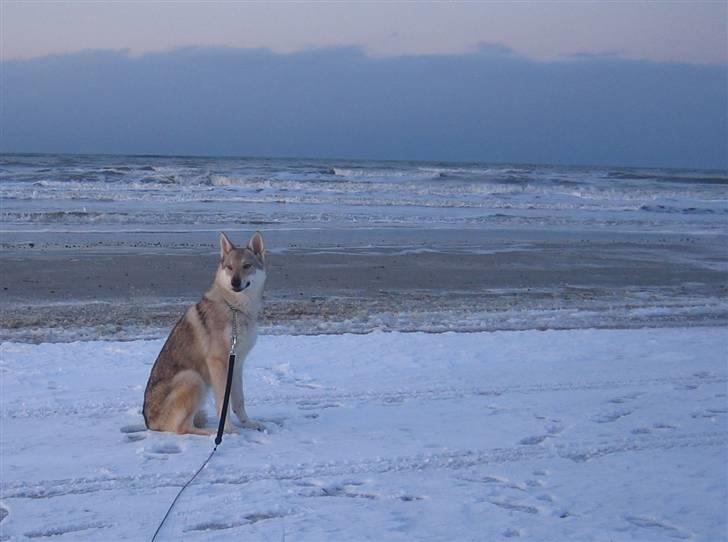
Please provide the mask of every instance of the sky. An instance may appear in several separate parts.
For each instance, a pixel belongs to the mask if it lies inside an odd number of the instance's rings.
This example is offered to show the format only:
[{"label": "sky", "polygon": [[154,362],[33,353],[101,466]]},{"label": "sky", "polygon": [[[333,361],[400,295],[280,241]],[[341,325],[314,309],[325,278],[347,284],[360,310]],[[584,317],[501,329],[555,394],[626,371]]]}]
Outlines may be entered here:
[{"label": "sky", "polygon": [[0,152],[80,152],[292,156],[380,159],[406,159],[728,168],[728,2],[472,2],[468,3],[358,2],[313,3],[189,2],[16,2],[4,0],[0,4]]},{"label": "sky", "polygon": [[192,46],[264,48],[281,53],[327,47],[358,47],[374,57],[410,54],[456,54],[476,51],[480,43],[499,43],[530,59],[551,60],[576,54],[618,54],[627,58],[696,63],[728,63],[727,29],[728,3],[723,0],[657,1],[579,1],[385,2],[260,2],[108,1],[102,2],[2,0],[2,59],[16,59],[93,49],[128,50],[134,54]]}]

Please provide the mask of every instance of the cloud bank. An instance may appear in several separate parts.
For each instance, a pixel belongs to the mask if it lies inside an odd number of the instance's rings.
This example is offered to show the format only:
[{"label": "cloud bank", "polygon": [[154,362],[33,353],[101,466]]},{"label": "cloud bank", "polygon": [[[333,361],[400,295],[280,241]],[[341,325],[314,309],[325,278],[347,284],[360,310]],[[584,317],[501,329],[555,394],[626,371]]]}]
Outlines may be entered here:
[{"label": "cloud bank", "polygon": [[496,44],[484,44],[473,54],[371,58],[356,48],[324,49],[283,55],[266,50],[190,48],[135,57],[123,52],[94,51],[1,63],[2,102],[0,152],[127,153],[433,160],[722,168],[728,168],[728,67],[627,60],[614,55],[585,55],[555,62],[538,62],[525,59]]}]

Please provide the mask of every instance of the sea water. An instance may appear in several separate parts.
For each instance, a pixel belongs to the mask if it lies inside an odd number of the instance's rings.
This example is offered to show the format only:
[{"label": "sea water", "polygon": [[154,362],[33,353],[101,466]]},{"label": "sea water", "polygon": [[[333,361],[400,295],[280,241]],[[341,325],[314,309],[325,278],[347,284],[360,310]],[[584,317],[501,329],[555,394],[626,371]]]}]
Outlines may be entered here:
[{"label": "sea water", "polygon": [[583,167],[470,163],[363,161],[324,159],[239,158],[101,155],[0,154],[0,216],[3,232],[67,231],[72,232],[204,231],[228,228],[274,230],[330,229],[347,231],[365,228],[490,230],[523,228],[547,231],[587,231],[728,234],[728,172],[712,170],[680,170],[610,167]]}]

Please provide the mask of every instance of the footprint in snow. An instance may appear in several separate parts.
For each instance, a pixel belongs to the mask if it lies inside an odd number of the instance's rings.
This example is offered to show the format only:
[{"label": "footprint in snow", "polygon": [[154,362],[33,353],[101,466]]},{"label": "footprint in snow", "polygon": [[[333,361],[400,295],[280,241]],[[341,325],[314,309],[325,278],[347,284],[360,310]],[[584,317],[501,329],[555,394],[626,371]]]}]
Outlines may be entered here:
[{"label": "footprint in snow", "polygon": [[652,427],[655,429],[660,430],[672,430],[676,429],[676,426],[660,422],[655,422]]},{"label": "footprint in snow", "polygon": [[690,390],[696,390],[700,387],[698,383],[684,382],[686,383],[675,384],[673,387],[674,389],[679,391]]},{"label": "footprint in snow", "polygon": [[120,427],[120,432],[124,434],[124,442],[130,443],[139,441],[144,440],[147,436],[147,427],[143,424],[131,424]]},{"label": "footprint in snow", "polygon": [[[553,419],[550,424],[547,424],[544,428],[546,433],[544,434],[528,436],[521,439],[517,444],[524,445],[534,445],[539,444],[549,438],[557,437],[565,428],[560,424],[558,419]],[[546,419],[541,417],[538,419]]]},{"label": "footprint in snow", "polygon": [[503,501],[489,500],[490,503],[501,508],[511,511],[515,511],[520,512],[531,514],[539,514],[540,510],[536,507],[517,503]]},{"label": "footprint in snow", "polygon": [[628,522],[637,527],[650,530],[655,534],[659,533],[664,536],[679,539],[685,539],[690,538],[690,535],[684,531],[676,527],[660,521],[652,517],[638,516],[626,516],[624,519]]},{"label": "footprint in snow", "polygon": [[611,423],[616,421],[621,418],[625,417],[631,414],[633,412],[630,410],[616,410],[614,411],[597,415],[592,419],[597,423]]},{"label": "footprint in snow", "polygon": [[147,428],[144,424],[131,424],[120,427],[120,432],[127,434],[134,433],[142,432],[146,432]]},{"label": "footprint in snow", "polygon": [[292,384],[297,387],[307,389],[320,389],[324,387],[308,375],[297,376],[292,370],[289,363],[284,363],[268,368],[261,369],[264,375],[264,379],[269,383],[274,385],[287,384]]},{"label": "footprint in snow", "polygon": [[276,417],[269,417],[259,418],[260,421],[266,425],[271,424],[279,428],[283,428],[286,423],[288,419],[282,416]]},{"label": "footprint in snow", "polygon": [[541,443],[549,437],[549,435],[535,435],[531,436],[525,437],[518,442],[518,444],[523,445],[535,445]]},{"label": "footprint in snow", "polygon": [[312,410],[332,408],[337,408],[343,406],[339,403],[335,402],[330,402],[315,400],[304,400],[297,401],[297,405],[300,410]]},{"label": "footprint in snow", "polygon": [[622,404],[635,399],[645,394],[645,392],[633,392],[617,397],[613,398],[608,401],[609,403],[618,404]]},{"label": "footprint in snow", "polygon": [[85,531],[97,529],[106,529],[111,527],[111,525],[98,522],[91,522],[89,523],[69,524],[55,527],[47,528],[43,530],[29,531],[24,533],[24,536],[28,538],[39,538],[54,537],[72,533],[79,533]]},{"label": "footprint in snow", "polygon": [[691,417],[695,419],[702,418],[715,419],[719,415],[725,414],[728,410],[723,408],[709,408],[704,410],[691,413]]},{"label": "footprint in snow", "polygon": [[468,482],[490,485],[490,484],[507,489],[511,489],[523,492],[527,491],[527,485],[518,483],[512,481],[507,478],[496,476],[481,476],[476,475],[463,477],[461,479]]},{"label": "footprint in snow", "polygon": [[323,388],[323,386],[317,383],[310,381],[306,381],[300,380],[302,381],[295,381],[295,386],[300,387],[298,388],[313,389],[319,389]]},{"label": "footprint in snow", "polygon": [[148,445],[144,450],[144,451],[148,456],[153,457],[166,458],[168,455],[181,453],[182,451],[181,447],[176,444],[172,442],[159,442]]},{"label": "footprint in snow", "polygon": [[564,426],[559,423],[558,424],[558,420],[554,420],[555,423],[550,424],[545,427],[547,433],[551,436],[555,436],[563,432],[564,428]]},{"label": "footprint in snow", "polygon": [[273,519],[284,518],[287,514],[276,512],[260,512],[248,514],[242,517],[242,520],[228,521],[208,521],[191,526],[184,529],[185,532],[190,532],[199,531],[203,532],[208,531],[215,531],[231,529],[264,521]]},{"label": "footprint in snow", "polygon": [[184,528],[184,532],[193,532],[198,531],[202,532],[211,531],[216,531],[236,528],[245,524],[241,521],[208,521]]},{"label": "footprint in snow", "polygon": [[408,493],[399,492],[392,494],[379,494],[371,493],[361,490],[367,483],[357,480],[346,480],[339,483],[326,484],[317,480],[311,481],[303,480],[295,483],[295,484],[303,488],[300,494],[307,497],[339,497],[370,500],[396,500],[404,502],[411,502],[424,500],[426,497],[416,495]]}]

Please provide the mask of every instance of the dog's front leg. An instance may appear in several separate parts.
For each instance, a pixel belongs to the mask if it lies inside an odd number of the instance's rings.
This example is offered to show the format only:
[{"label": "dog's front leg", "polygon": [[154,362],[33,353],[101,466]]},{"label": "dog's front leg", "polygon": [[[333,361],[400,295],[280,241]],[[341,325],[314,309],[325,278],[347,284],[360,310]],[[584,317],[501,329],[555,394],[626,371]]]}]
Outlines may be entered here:
[{"label": "dog's front leg", "polygon": [[242,426],[246,428],[261,431],[265,429],[264,425],[249,418],[246,412],[244,402],[243,377],[243,360],[235,366],[233,378],[231,394],[232,408],[239,420]]},{"label": "dog's front leg", "polygon": [[[214,396],[215,397],[216,409],[218,416],[221,420],[224,400],[228,366],[226,362],[221,359],[213,358],[208,363]],[[228,415],[226,418],[224,430],[227,433],[237,433],[230,421],[230,417]]]}]

